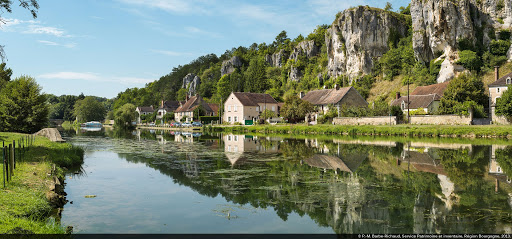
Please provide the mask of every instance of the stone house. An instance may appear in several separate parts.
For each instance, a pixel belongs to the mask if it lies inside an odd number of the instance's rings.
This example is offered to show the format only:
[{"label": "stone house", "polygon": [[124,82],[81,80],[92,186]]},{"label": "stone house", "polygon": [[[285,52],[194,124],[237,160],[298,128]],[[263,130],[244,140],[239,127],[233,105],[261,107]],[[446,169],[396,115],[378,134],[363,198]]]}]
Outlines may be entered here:
[{"label": "stone house", "polygon": [[224,109],[223,122],[227,122],[231,124],[238,123],[244,124],[248,121],[254,121],[260,119],[260,114],[266,109],[273,111],[277,115],[279,114],[278,109],[278,103],[273,97],[268,94],[257,93],[239,92],[232,92],[227,99],[224,104]]},{"label": "stone house", "polygon": [[491,120],[495,123],[504,124],[508,123],[504,117],[498,117],[495,113],[497,100],[498,101],[501,97],[504,91],[505,92],[512,83],[512,72],[500,78],[499,75],[499,67],[495,67],[495,82],[492,83],[488,85],[490,98],[489,100],[491,115]]},{"label": "stone house", "polygon": [[369,105],[366,101],[359,93],[356,89],[352,87],[348,87],[340,88],[336,86],[334,89],[330,89],[314,90],[310,91],[305,95],[301,92],[299,96],[302,100],[308,101],[316,107],[317,112],[310,116],[312,118],[310,123],[316,124],[319,114],[324,114],[328,112],[330,107],[336,107],[339,113],[340,107],[366,107]]},{"label": "stone house", "polygon": [[150,106],[140,106],[136,108],[136,113],[137,111],[138,115],[137,123],[141,124],[141,115],[148,115],[154,113],[155,110],[152,105]]},{"label": "stone house", "polygon": [[176,122],[181,122],[182,118],[186,116],[186,121],[184,122],[192,122],[194,117],[194,112],[198,107],[202,107],[205,112],[205,116],[215,116],[216,114],[215,110],[210,106],[213,106],[214,108],[214,104],[209,104],[205,102],[201,96],[197,95],[195,95],[182,104],[174,111],[174,117]]},{"label": "stone house", "polygon": [[178,109],[183,102],[181,101],[163,101],[162,99],[161,104],[157,111],[156,119],[159,120],[164,121],[162,120],[165,114],[174,112],[174,111]]},{"label": "stone house", "polygon": [[406,115],[409,106],[409,111],[422,111],[428,114],[438,112],[441,99],[449,83],[450,82],[444,82],[442,83],[434,84],[426,86],[419,86],[411,93],[409,97],[405,96],[400,96],[400,92],[397,92],[395,100],[391,101],[391,106],[400,106],[400,107]]}]

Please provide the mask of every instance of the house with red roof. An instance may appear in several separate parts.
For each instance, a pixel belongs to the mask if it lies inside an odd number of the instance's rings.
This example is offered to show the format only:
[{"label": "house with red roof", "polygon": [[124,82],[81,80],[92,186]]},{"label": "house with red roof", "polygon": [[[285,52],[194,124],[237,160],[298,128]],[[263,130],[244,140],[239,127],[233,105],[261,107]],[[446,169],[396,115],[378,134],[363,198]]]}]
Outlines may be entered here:
[{"label": "house with red roof", "polygon": [[[192,122],[194,118],[194,111],[201,107],[203,111],[204,116],[216,116],[217,112],[218,106],[214,104],[210,104],[204,101],[202,97],[196,94],[196,95],[191,97],[185,102],[180,104],[180,106],[174,111],[175,121],[180,123],[184,117],[186,118],[185,122]],[[196,117],[197,119],[197,114]]]}]

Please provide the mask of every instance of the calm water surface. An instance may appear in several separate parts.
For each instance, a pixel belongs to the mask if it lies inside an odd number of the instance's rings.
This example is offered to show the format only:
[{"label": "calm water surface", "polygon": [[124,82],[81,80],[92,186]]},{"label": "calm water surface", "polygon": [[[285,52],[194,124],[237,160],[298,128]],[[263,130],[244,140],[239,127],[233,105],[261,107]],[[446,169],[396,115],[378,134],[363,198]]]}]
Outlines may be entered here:
[{"label": "calm water surface", "polygon": [[[86,149],[85,161],[82,169],[68,174],[66,181],[67,199],[73,202],[65,205],[61,220],[63,225],[72,225],[76,233],[512,233],[512,190],[510,177],[512,172],[512,147],[503,141],[498,144],[478,145],[465,142],[395,142],[404,140],[383,140],[367,138],[320,138],[308,137],[292,138],[227,134],[221,135],[206,135],[175,132],[160,132],[148,131],[122,132],[107,131],[90,133],[68,132],[71,142]],[[94,194],[96,198],[84,198]]]}]

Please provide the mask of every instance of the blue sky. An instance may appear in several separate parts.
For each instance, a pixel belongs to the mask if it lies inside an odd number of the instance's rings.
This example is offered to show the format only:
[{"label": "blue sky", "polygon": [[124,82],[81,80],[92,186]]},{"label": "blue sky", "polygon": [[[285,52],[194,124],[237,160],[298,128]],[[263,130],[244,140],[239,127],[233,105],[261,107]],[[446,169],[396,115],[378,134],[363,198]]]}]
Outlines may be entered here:
[{"label": "blue sky", "polygon": [[[336,13],[352,6],[365,5],[384,8],[386,1],[366,0],[339,1],[331,0],[309,0],[299,1],[293,0],[261,1],[233,0],[83,0],[79,1],[59,0],[39,0],[40,7],[37,18],[33,19],[28,11],[17,6],[13,6],[13,13],[4,13],[0,16],[6,20],[6,24],[0,24],[0,45],[4,45],[8,60],[6,65],[13,70],[13,76],[27,75],[34,76],[45,92],[57,95],[68,94],[77,95],[81,93],[111,98],[127,88],[140,87],[170,72],[173,67],[186,64],[202,55],[214,53],[219,56],[232,47],[249,46],[253,43],[271,43],[279,32],[285,29],[291,39],[300,34],[307,35],[318,25],[332,23]],[[389,0],[395,10],[401,6],[405,6],[410,2],[403,0]]]}]

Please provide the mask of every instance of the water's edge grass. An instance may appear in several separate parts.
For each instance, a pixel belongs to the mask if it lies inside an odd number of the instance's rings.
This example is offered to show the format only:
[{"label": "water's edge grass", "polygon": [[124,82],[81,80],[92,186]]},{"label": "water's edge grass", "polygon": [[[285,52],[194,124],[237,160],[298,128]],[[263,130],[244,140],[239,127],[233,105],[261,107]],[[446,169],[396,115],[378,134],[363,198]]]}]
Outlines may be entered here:
[{"label": "water's edge grass", "polygon": [[300,135],[342,135],[365,136],[424,137],[445,138],[512,138],[512,126],[508,125],[466,126],[428,125],[406,125],[384,126],[372,126],[366,125],[352,126],[330,125],[305,125],[271,125],[239,126],[226,127],[218,126],[206,126],[204,131],[219,132],[246,133],[266,133]]},{"label": "water's edge grass", "polygon": [[[79,165],[83,162],[84,150],[68,143],[60,143],[52,142],[46,138],[40,136],[36,136],[32,146],[25,151],[23,157],[17,161],[12,180],[3,187],[3,177],[0,176],[0,186],[2,189],[0,192],[0,234],[25,234],[29,233],[44,234],[63,234],[67,231],[56,222],[52,215],[54,209],[48,200],[48,195],[53,182],[57,178],[64,179],[64,174],[63,167],[71,167]],[[26,136],[26,134],[0,132],[0,141],[4,141],[7,144]],[[2,169],[3,174],[3,162],[0,162]]]}]

